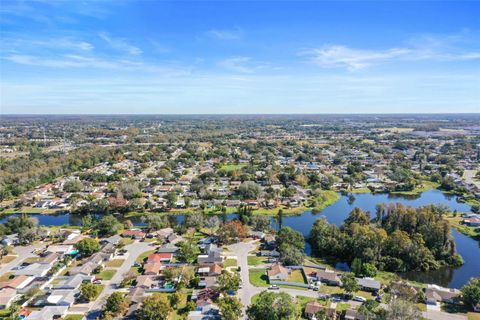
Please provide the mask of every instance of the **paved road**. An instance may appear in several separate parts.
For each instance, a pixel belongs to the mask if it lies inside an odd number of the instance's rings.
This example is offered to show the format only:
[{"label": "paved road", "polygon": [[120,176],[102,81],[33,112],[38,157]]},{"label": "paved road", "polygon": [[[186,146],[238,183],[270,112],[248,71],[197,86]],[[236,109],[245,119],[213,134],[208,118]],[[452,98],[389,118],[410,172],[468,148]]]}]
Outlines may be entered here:
[{"label": "paved road", "polygon": [[36,256],[36,255],[32,253],[32,251],[42,249],[46,246],[42,243],[35,243],[28,246],[15,246],[14,249],[15,254],[17,254],[17,258],[16,258],[10,262],[4,265],[0,268],[0,275],[2,275],[8,272],[15,267],[21,264],[27,258]]},{"label": "paved road", "polygon": [[113,278],[109,281],[105,281],[105,287],[103,291],[93,305],[90,311],[86,316],[88,320],[93,320],[97,318],[100,314],[103,306],[107,299],[114,291],[118,290],[117,287],[121,282],[123,278],[124,274],[128,272],[135,262],[136,258],[144,252],[154,249],[154,247],[150,246],[149,243],[136,241],[129,245],[125,246],[125,248],[128,252],[128,256],[125,261],[120,268],[118,268],[116,273]]},{"label": "paved road", "polygon": [[[263,291],[268,290],[266,287],[257,287],[251,284],[249,280],[248,264],[247,259],[248,253],[256,248],[255,241],[249,242],[242,242],[230,245],[229,249],[232,254],[237,256],[237,263],[241,268],[240,274],[242,281],[242,289],[238,290],[238,295],[240,300],[244,306],[244,319],[246,319],[245,312],[247,307],[251,302],[251,298],[255,295]],[[316,298],[318,297],[318,292],[308,290],[299,290],[288,288],[280,288],[279,290],[275,290],[275,292],[285,292],[293,296],[304,296]]]}]

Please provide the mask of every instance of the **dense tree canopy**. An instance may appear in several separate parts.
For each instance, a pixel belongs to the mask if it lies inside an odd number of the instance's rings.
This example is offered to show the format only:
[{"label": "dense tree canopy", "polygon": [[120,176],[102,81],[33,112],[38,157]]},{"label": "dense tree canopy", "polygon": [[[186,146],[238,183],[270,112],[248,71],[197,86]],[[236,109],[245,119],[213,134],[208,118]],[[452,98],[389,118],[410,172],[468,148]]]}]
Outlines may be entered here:
[{"label": "dense tree canopy", "polygon": [[[313,252],[316,256],[325,257],[331,257],[350,262],[356,258],[363,262],[371,264],[380,270],[397,271],[436,269],[443,265],[457,265],[462,263],[461,258],[456,253],[448,222],[444,220],[435,206],[427,206],[416,209],[399,204],[381,205],[377,208],[376,218],[370,221],[368,214],[359,209],[354,209],[343,225],[339,228],[326,222],[323,218],[316,221],[311,231],[310,238]],[[375,270],[369,265],[365,271],[370,273]]]}]

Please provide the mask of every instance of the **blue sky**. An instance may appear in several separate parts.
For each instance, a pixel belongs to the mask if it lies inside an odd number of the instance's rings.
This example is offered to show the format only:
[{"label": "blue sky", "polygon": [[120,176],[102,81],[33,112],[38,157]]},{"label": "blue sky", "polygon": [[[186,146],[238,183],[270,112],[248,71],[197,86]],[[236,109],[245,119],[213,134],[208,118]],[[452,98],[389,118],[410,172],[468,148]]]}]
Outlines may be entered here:
[{"label": "blue sky", "polygon": [[480,112],[480,2],[474,1],[382,1],[294,1],[110,1],[22,1],[2,0],[0,7],[0,105],[2,113],[313,113],[401,113]]}]

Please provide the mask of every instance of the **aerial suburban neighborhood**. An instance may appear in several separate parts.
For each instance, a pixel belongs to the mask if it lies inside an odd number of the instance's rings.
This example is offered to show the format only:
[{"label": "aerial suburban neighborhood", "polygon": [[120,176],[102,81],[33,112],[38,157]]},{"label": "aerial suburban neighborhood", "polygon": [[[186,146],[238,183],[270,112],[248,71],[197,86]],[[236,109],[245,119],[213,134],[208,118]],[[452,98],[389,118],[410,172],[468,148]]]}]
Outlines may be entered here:
[{"label": "aerial suburban neighborhood", "polygon": [[[103,122],[65,127],[68,137],[37,139],[33,130],[26,135],[22,130],[31,120],[2,119],[3,147],[1,221],[2,250],[0,292],[1,318],[18,317],[24,319],[262,319],[275,312],[282,319],[371,319],[403,311],[415,318],[442,319],[475,319],[480,304],[471,292],[479,289],[478,259],[469,257],[456,242],[461,238],[478,244],[480,219],[479,132],[470,119],[455,117],[446,122],[430,119],[399,128],[400,118],[386,117],[380,122],[361,118],[338,124],[333,133],[328,126],[338,120],[307,120],[299,117],[297,125],[291,126],[289,120],[274,119],[259,123],[207,118],[211,125],[219,122],[235,132],[219,141],[194,120],[185,122],[144,119],[133,126],[116,127],[116,119],[105,129]],[[162,131],[196,132],[188,143],[177,142],[175,134],[167,134]],[[62,127],[62,119],[46,120],[51,126]],[[465,269],[464,280],[456,280],[454,273]],[[448,270],[449,276],[439,276],[437,270]],[[64,157],[63,163],[55,163],[56,157]]]}]

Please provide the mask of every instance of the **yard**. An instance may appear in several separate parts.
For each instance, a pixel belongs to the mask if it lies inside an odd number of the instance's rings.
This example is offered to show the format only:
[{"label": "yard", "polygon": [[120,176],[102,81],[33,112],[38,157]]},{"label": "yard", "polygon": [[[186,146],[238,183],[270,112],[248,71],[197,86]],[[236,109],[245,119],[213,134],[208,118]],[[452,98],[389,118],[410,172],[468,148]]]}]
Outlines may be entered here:
[{"label": "yard", "polygon": [[12,261],[17,258],[17,256],[11,255],[5,255],[7,256],[3,256],[0,260],[0,265],[2,264],[6,264]]},{"label": "yard", "polygon": [[258,287],[267,287],[269,286],[267,274],[266,276],[266,269],[260,268],[258,269],[250,269],[249,272],[249,279],[251,284]]},{"label": "yard", "polygon": [[226,172],[230,172],[240,170],[247,165],[245,164],[226,164],[219,168],[221,169],[218,169]]},{"label": "yard", "polygon": [[121,267],[125,260],[123,259],[116,259],[106,262],[106,267],[114,268],[118,268]]},{"label": "yard", "polygon": [[247,261],[248,265],[253,266],[262,265],[268,263],[268,257],[256,256],[247,256]]},{"label": "yard", "polygon": [[101,272],[96,276],[98,279],[105,280],[111,280],[115,274],[116,272],[116,270],[110,269],[106,269]]},{"label": "yard", "polygon": [[84,315],[82,314],[71,314],[67,315],[64,319],[65,320],[80,320],[84,319]]},{"label": "yard", "polygon": [[224,261],[224,266],[227,267],[236,267],[237,265],[237,259],[235,259],[229,258]]},{"label": "yard", "polygon": [[147,251],[138,256],[136,260],[134,260],[138,263],[143,263],[144,261],[150,254],[155,253],[155,250],[150,250],[148,251]]},{"label": "yard", "polygon": [[288,278],[287,277],[287,282],[305,283],[305,278],[304,280],[303,272],[300,270],[292,270]]}]

